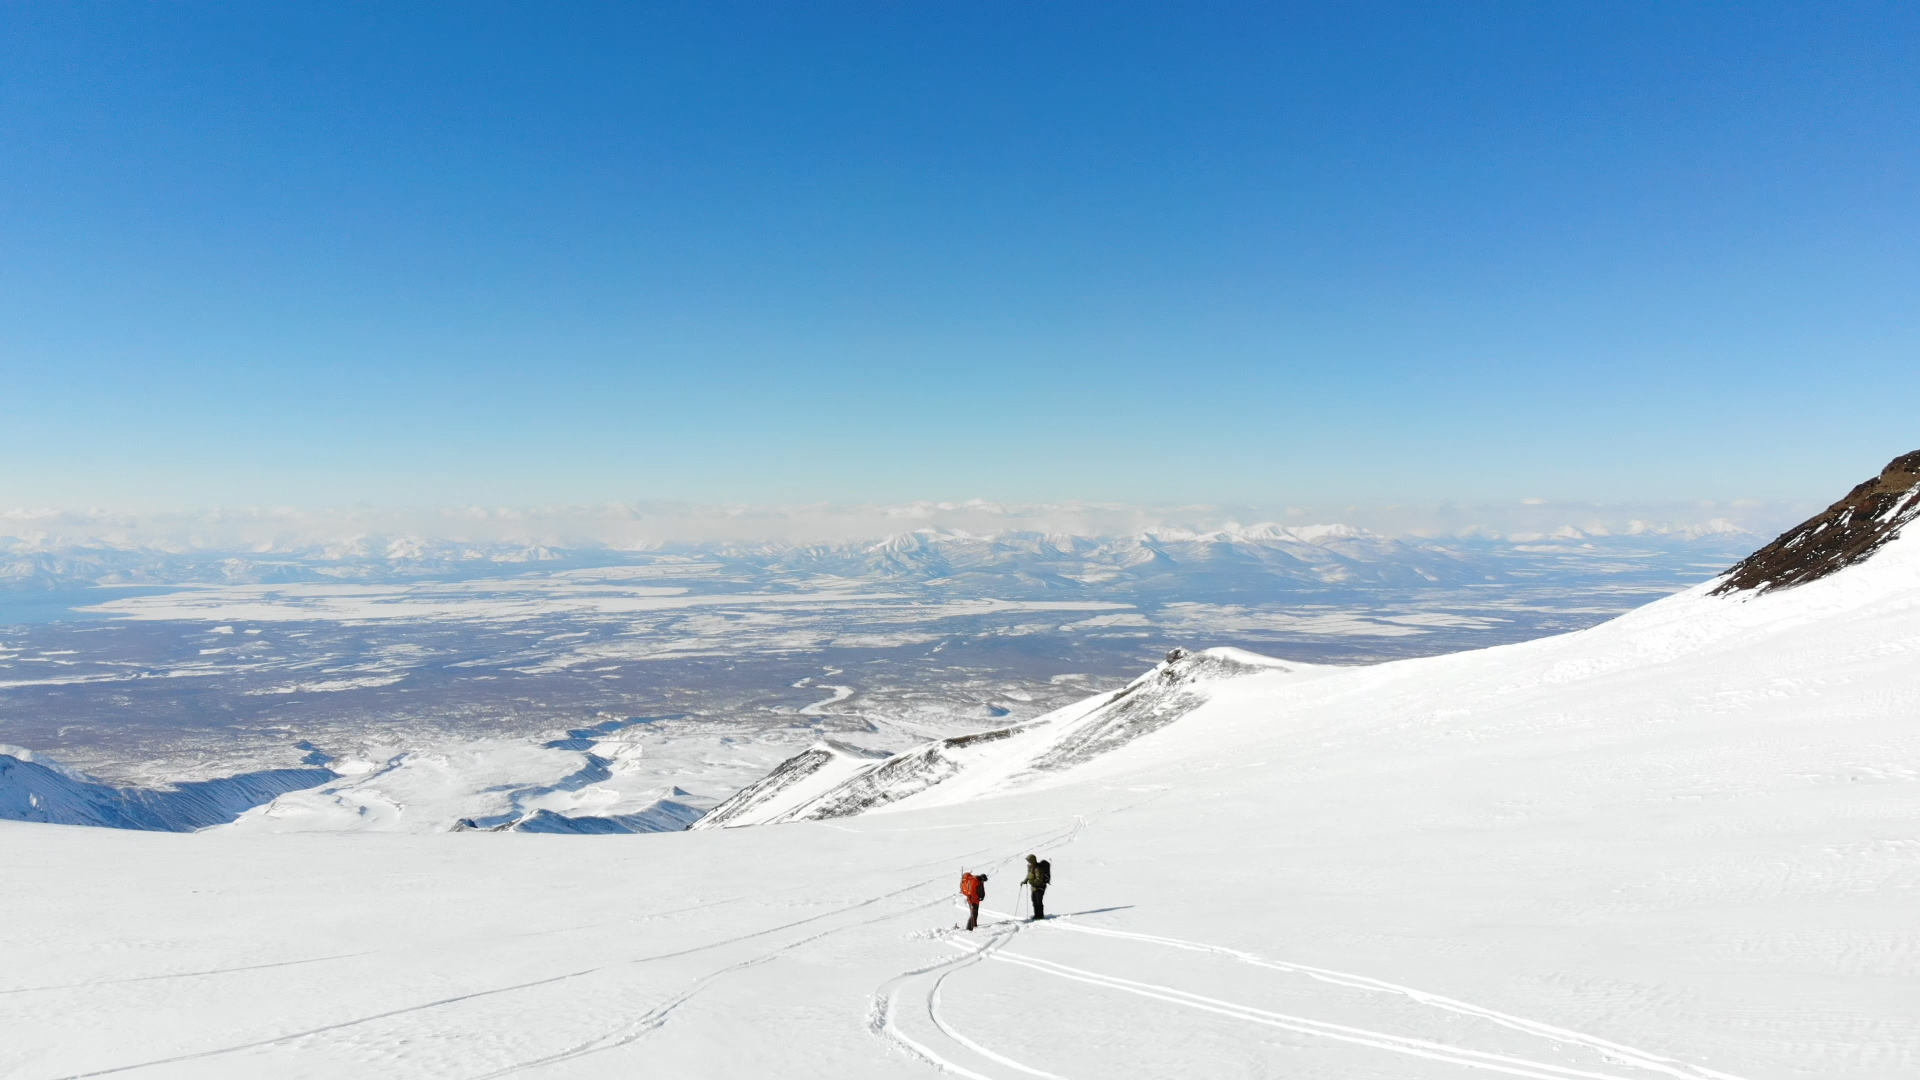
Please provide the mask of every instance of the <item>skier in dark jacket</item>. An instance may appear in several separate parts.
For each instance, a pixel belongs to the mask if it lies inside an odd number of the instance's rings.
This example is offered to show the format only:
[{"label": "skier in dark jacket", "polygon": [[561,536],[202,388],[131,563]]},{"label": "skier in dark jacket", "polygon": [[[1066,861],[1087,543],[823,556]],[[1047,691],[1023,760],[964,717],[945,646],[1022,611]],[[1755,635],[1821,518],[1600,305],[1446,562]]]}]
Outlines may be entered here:
[{"label": "skier in dark jacket", "polygon": [[1028,871],[1023,883],[1030,888],[1032,903],[1032,920],[1041,920],[1046,918],[1044,911],[1044,894],[1050,882],[1050,862],[1046,860],[1038,860],[1034,854],[1027,855]]}]

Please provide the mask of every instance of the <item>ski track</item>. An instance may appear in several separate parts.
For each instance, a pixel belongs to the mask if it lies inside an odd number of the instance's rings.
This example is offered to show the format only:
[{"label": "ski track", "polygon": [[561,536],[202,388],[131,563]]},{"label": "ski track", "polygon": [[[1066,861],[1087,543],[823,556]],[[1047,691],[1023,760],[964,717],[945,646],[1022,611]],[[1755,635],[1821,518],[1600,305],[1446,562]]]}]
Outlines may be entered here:
[{"label": "ski track", "polygon": [[544,930],[540,930],[500,936],[499,940],[512,940],[601,929],[613,925],[642,923],[696,911],[702,912],[726,905],[741,902],[745,897],[734,897],[726,899],[679,908],[587,924]]},{"label": "ski track", "polygon": [[[901,977],[945,969],[927,993],[928,1017],[944,1035],[984,1057],[1027,1074],[1064,1080],[999,1054],[958,1032],[938,1012],[940,993],[946,978],[966,965],[992,959],[1058,977],[1285,1030],[1458,1066],[1539,1080],[1632,1080],[1623,1076],[1477,1050],[1275,1012],[1160,985],[1104,974],[1006,950],[1011,932],[978,946],[950,939],[946,943],[965,952],[956,960]],[[1181,939],[1076,925],[1065,915],[1040,924],[1044,929],[1077,932],[1224,956],[1250,965],[1306,976],[1345,987],[1401,996],[1427,1006],[1490,1021],[1538,1038],[1583,1046],[1629,1068],[1658,1073],[1681,1080],[1742,1080],[1729,1074],[1691,1065],[1606,1040],[1369,977],[1262,958],[1240,950]],[[885,1006],[886,1033],[937,1066],[969,1077],[980,1075],[943,1058],[896,1028],[892,1000]],[[1004,920],[1013,920],[1006,913],[992,912]]]},{"label": "ski track", "polygon": [[1268,1011],[1161,986],[1104,975],[1017,954],[1002,953],[992,958],[1060,977],[1286,1030],[1449,1064],[1541,1080],[1632,1080],[1616,1074],[1591,1072],[1524,1059],[1469,1050],[1369,1030],[1338,1025]]},{"label": "ski track", "polygon": [[[78,1080],[236,1053],[325,1034],[396,1016],[451,1005],[470,1000],[537,987],[593,974],[621,964],[637,964],[675,958],[743,942],[855,910],[935,884],[941,878],[930,878],[899,890],[863,900],[848,906],[792,922],[685,949],[601,965],[544,979],[455,996],[241,1044],[62,1076],[54,1080]],[[777,949],[752,961],[730,966],[701,979],[692,987],[617,1030],[557,1055],[519,1064],[483,1076],[496,1077],[626,1044],[634,1039],[625,1039],[604,1047],[597,1046],[622,1031],[640,1027],[637,1037],[660,1026],[666,1015],[720,976],[827,935],[821,934]],[[1050,829],[1035,836],[1054,838],[1042,841],[1037,847],[1048,847],[1070,840],[1085,826],[1085,820],[1082,816],[1064,830]],[[369,954],[359,953],[243,968],[223,969],[200,973],[184,973],[178,976],[157,976],[145,978],[185,977],[196,974],[212,974],[324,961]],[[712,906],[700,905],[641,917],[657,918]],[[62,987],[19,988],[12,992],[57,989]],[[881,920],[877,919],[838,928],[830,933]],[[1032,838],[1028,836],[1011,845],[1025,847]],[[916,910],[940,902],[936,899],[907,910]],[[592,927],[571,927],[559,932],[572,931]],[[1015,856],[1009,855],[997,860],[1002,863]],[[658,1013],[659,1022],[648,1023]],[[935,865],[931,861],[916,866]],[[714,903],[730,903],[739,898]],[[901,912],[881,918],[896,917]],[[105,984],[73,984],[79,986]]]},{"label": "ski track", "polygon": [[1182,939],[1048,921],[1046,928],[1145,942],[1185,950],[1213,953],[1258,967],[1299,974],[1347,987],[1400,995],[1425,1005],[1486,1020],[1537,1037],[1581,1045],[1601,1053],[1616,1055],[1635,1067],[1683,1080],[1743,1080],[1737,1076],[1678,1061],[1583,1033],[1519,1017],[1425,991],[1364,976],[1286,962],[1269,960],[1240,950]]},{"label": "ski track", "polygon": [[[823,931],[709,973],[647,1013],[610,1032],[556,1054],[520,1063],[473,1078],[487,1080],[626,1046],[663,1026],[673,1011],[725,975],[764,963],[825,937],[896,918],[946,901],[949,897],[943,895],[898,911]],[[1018,857],[1020,849],[1046,850],[1072,842],[1087,826],[1087,818],[1078,815],[1065,830],[1053,829],[997,847],[1002,851],[1012,848],[1014,853],[1001,855],[995,862],[996,867]],[[851,906],[769,930],[733,939],[740,941],[836,915],[936,885],[942,879],[930,878],[899,890],[874,897]],[[1008,1061],[1013,1067],[1032,1072],[1022,1065]],[[992,851],[994,846],[977,850]]]},{"label": "ski track", "polygon": [[[617,965],[605,964],[547,978],[459,995],[241,1044],[64,1076],[56,1080],[78,1080],[256,1049],[341,1030],[380,1020],[495,995],[547,985],[600,972]],[[730,945],[857,909],[931,883],[923,882],[914,886],[801,920],[673,952],[629,959],[620,964],[637,964],[679,957]],[[515,1066],[505,1072],[516,1071],[524,1066]],[[505,1075],[499,1072],[487,1075]]]},{"label": "ski track", "polygon": [[[946,1041],[1000,1067],[1047,1080],[1066,1079],[999,1053],[955,1028],[941,1012],[946,979],[964,968],[992,959],[1040,973],[1249,1022],[1452,1065],[1539,1080],[1631,1080],[1620,1074],[1596,1072],[1295,1016],[1071,966],[1005,949],[1027,926],[1014,915],[986,909],[1001,920],[982,944],[947,939],[962,955],[896,976],[875,993],[869,1024],[874,1033],[938,1069],[974,1080],[996,1080],[949,1058],[902,1028],[897,1005],[909,984],[933,976],[921,998],[927,1021]],[[1396,995],[1427,1006],[1488,1021],[1531,1036],[1586,1047],[1628,1067],[1682,1080],[1742,1080],[1736,1077],[1595,1037],[1370,977],[1265,958],[1234,948],[1162,936],[1080,925],[1065,914],[1038,925],[1044,930],[1079,933],[1226,957],[1237,962],[1364,991]],[[406,1014],[570,980],[621,966],[670,959],[722,948],[852,913],[937,885],[943,878],[935,877],[823,913],[693,947],[624,960],[533,981],[468,993],[241,1044],[65,1076],[58,1080],[77,1080],[202,1059],[295,1041]],[[612,1030],[559,1052],[482,1074],[474,1080],[490,1080],[628,1046],[664,1026],[675,1011],[726,976],[765,964],[822,939],[924,910],[950,899],[944,895],[902,909],[820,930],[706,973],[643,1013]],[[990,865],[996,868],[1019,857],[1019,850],[1050,850],[1071,844],[1090,824],[1083,815],[1069,825],[978,851],[1002,853]],[[96,982],[0,991],[9,994],[216,975],[332,961],[369,954],[356,953],[259,965]],[[713,906],[696,905],[641,917],[652,920]],[[570,932],[589,926],[535,933]]]},{"label": "ski track", "polygon": [[[940,1013],[939,1002],[944,981],[953,974],[992,955],[1023,928],[1019,921],[1002,913],[989,911],[1002,919],[986,944],[977,948],[949,940],[949,944],[961,945],[969,950],[964,955],[903,973],[883,984],[875,993],[869,1026],[872,1031],[940,1070],[977,1080],[994,1080],[940,1055],[932,1048],[907,1034],[899,1024],[896,1006],[901,992],[910,981],[938,972],[922,998],[928,1019],[936,1029],[954,1042],[983,1057],[1026,1074],[1054,1080],[1065,1080],[1057,1075],[1039,1070],[989,1049],[951,1027]],[[1062,836],[1032,846],[1032,850],[1050,850],[1070,844],[1090,825],[1085,816],[1078,816]],[[1017,848],[1015,854],[1005,856],[995,863],[995,867],[1019,856]],[[1107,812],[1114,815],[1138,803],[1131,803]]]},{"label": "ski track", "polygon": [[[935,982],[928,999],[929,1018],[939,1030],[950,1038],[971,1050],[993,1061],[1027,1074],[1051,1080],[1066,1080],[1058,1075],[1029,1066],[998,1053],[972,1040],[951,1026],[940,1012],[941,996],[946,979],[966,965],[957,965],[943,972]],[[999,943],[1003,943],[1019,932],[1017,924],[1013,931],[1001,938]]]},{"label": "ski track", "polygon": [[[487,1080],[619,1048],[632,1043],[664,1025],[672,1012],[726,975],[763,964],[813,942],[850,930],[895,918],[940,903],[944,896],[908,908],[821,931],[785,944],[706,974],[649,1011],[609,1032],[563,1051],[483,1074],[473,1080]],[[933,885],[935,881],[930,880],[804,920],[707,946],[678,953],[645,958],[651,960],[686,954],[750,939],[861,908]]]},{"label": "ski track", "polygon": [[227,1047],[178,1055],[166,1058],[68,1075],[56,1080],[76,1080],[207,1058],[274,1045],[396,1016],[412,1013],[482,997],[554,983],[591,973],[601,968],[593,968],[511,986],[481,991],[387,1011],[378,1014]]},{"label": "ski track", "polygon": [[102,987],[171,979],[201,977],[327,962],[370,955],[369,951],[339,955],[234,967],[106,980],[0,990],[0,995]]},{"label": "ski track", "polygon": [[[1018,925],[1003,920],[1001,925],[1009,929],[991,931],[992,938],[985,947],[954,958],[904,972],[882,985],[876,993],[870,1015],[870,1030],[938,1069],[977,1080],[994,1080],[951,1061],[906,1033],[899,1025],[896,1006],[901,990],[912,980],[937,972],[942,973],[923,997],[928,1016],[937,1029],[968,1046],[972,1040],[962,1040],[946,1026],[938,1016],[935,1000],[940,983],[949,975],[963,967],[979,962],[1003,941],[1018,932]],[[1011,1063],[1024,1071],[1034,1071],[1016,1063]],[[994,1053],[991,1058],[1012,1062]]]}]

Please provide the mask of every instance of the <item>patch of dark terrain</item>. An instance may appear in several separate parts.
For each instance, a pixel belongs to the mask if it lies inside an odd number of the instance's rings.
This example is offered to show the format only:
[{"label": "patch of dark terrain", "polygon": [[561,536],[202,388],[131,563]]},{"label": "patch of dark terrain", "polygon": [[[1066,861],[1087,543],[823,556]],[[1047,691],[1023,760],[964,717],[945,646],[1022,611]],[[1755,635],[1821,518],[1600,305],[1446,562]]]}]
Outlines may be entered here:
[{"label": "patch of dark terrain", "polygon": [[1860,484],[1821,513],[1794,527],[1732,567],[1711,594],[1724,595],[1745,591],[1764,593],[1812,582],[1864,561],[1899,535],[1907,524],[1920,515],[1920,450],[1893,459],[1878,476]]}]

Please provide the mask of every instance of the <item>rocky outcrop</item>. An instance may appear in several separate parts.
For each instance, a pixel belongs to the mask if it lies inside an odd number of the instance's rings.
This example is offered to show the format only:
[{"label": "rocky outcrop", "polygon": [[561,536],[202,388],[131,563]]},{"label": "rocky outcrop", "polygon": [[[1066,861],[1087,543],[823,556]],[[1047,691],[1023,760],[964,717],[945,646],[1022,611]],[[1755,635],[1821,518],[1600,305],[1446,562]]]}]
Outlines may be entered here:
[{"label": "rocky outcrop", "polygon": [[1898,536],[1908,523],[1920,515],[1920,450],[1895,458],[1878,476],[1863,483],[1821,513],[1785,533],[1731,568],[1711,594],[1725,595],[1746,591],[1761,593],[1806,584],[1863,561]]}]

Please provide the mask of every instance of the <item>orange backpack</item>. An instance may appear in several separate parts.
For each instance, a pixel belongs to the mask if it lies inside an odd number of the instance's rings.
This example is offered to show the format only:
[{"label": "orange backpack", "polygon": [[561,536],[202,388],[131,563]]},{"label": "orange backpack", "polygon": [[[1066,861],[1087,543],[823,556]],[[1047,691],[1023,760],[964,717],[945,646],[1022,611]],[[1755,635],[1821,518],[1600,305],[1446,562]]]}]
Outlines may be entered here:
[{"label": "orange backpack", "polygon": [[963,872],[961,879],[960,891],[969,902],[977,904],[983,901],[985,892],[982,879],[970,872]]}]

